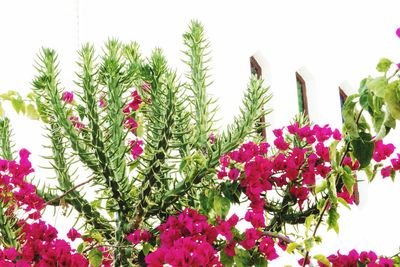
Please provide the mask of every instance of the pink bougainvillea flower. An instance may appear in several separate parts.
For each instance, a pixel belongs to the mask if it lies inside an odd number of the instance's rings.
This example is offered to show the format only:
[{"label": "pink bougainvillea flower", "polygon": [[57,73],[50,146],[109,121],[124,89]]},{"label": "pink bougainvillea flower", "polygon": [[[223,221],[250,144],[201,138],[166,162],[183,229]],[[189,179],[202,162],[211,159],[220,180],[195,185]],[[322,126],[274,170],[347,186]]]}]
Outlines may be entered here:
[{"label": "pink bougainvillea flower", "polygon": [[74,96],[72,92],[65,91],[62,96],[63,101],[67,103],[72,103],[73,101]]},{"label": "pink bougainvillea flower", "polygon": [[71,241],[75,241],[74,240],[81,237],[81,234],[76,230],[77,229],[71,228],[69,232],[68,231],[67,236]]},{"label": "pink bougainvillea flower", "polygon": [[399,27],[396,31],[396,35],[400,38],[400,29]]},{"label": "pink bougainvillea flower", "polygon": [[131,153],[134,159],[136,159],[143,153],[143,149],[141,145],[144,143],[142,142],[144,141],[136,139],[138,140],[132,140],[130,143],[131,149]]}]

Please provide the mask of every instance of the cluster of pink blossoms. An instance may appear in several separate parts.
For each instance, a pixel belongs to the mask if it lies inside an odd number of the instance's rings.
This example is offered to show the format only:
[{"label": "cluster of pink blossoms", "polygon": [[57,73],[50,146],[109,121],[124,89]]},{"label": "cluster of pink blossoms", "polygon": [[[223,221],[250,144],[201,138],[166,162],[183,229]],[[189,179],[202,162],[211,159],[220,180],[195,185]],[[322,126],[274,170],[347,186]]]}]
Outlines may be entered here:
[{"label": "cluster of pink blossoms", "polygon": [[[356,250],[352,250],[346,255],[341,254],[338,250],[337,254],[333,254],[328,257],[327,258],[332,265],[332,267],[349,267],[356,266],[377,267],[391,267],[395,265],[392,259],[382,257],[378,257],[375,252],[371,251],[367,252],[363,250],[360,254]],[[318,261],[319,267],[326,267],[328,266]]]},{"label": "cluster of pink blossoms", "polygon": [[[308,126],[300,127],[296,123],[287,127],[287,138],[295,138],[300,141],[298,146],[291,147],[288,141],[285,140],[283,129],[278,129],[273,131],[275,138],[273,143],[278,152],[272,156],[267,155],[270,148],[269,144],[264,142],[257,145],[251,141],[242,145],[239,149],[222,156],[220,160],[221,168],[218,173],[218,178],[222,179],[226,177],[232,180],[240,179],[240,185],[246,195],[251,202],[250,209],[247,213],[245,219],[251,223],[255,227],[265,227],[264,214],[265,200],[261,194],[274,188],[281,188],[289,185],[289,192],[297,201],[300,210],[303,208],[303,203],[307,200],[310,193],[310,187],[315,186],[317,177],[326,178],[331,169],[328,140],[332,138],[335,140],[341,140],[341,134],[337,129],[333,130],[329,127],[316,125],[312,127]],[[350,157],[346,157],[343,162],[343,165],[348,166],[353,170],[359,169],[359,163],[356,161],[352,161]],[[352,196],[343,188],[338,194],[352,204]]]},{"label": "cluster of pink blossoms", "polygon": [[40,218],[40,211],[45,207],[45,203],[36,193],[36,189],[32,184],[28,183],[24,180],[25,176],[33,172],[32,166],[28,158],[31,153],[25,149],[21,149],[19,153],[20,158],[19,162],[0,159],[0,199],[7,208],[6,214],[11,214],[18,209],[23,209],[28,215],[28,219],[36,219]]},{"label": "cluster of pink blossoms", "polygon": [[[378,140],[380,141],[375,142],[374,152],[373,155],[373,159],[377,162],[381,162],[389,158],[393,153],[395,149],[394,145],[390,143],[388,144],[384,144],[382,140]],[[381,169],[381,174],[383,178],[385,178],[391,176],[395,174],[395,171],[399,171],[400,169],[400,154],[397,154],[397,158],[392,158],[390,159],[391,165],[386,166]]]},{"label": "cluster of pink blossoms", "polygon": [[88,266],[88,262],[82,255],[75,252],[66,241],[57,238],[57,230],[53,227],[40,220],[41,216],[40,211],[44,208],[45,203],[36,193],[36,189],[33,185],[26,182],[25,177],[33,171],[31,164],[28,158],[30,153],[26,149],[22,149],[19,153],[20,157],[19,163],[14,161],[0,160],[0,192],[2,204],[6,207],[5,212],[6,216],[12,216],[17,209],[22,209],[28,214],[27,218],[23,218],[18,221],[20,232],[17,240],[21,247],[18,251],[13,247],[0,249],[0,266],[9,267],[25,267],[38,266],[43,267],[52,266],[79,267]]},{"label": "cluster of pink blossoms", "polygon": [[167,221],[158,228],[160,232],[160,246],[153,252],[147,255],[145,260],[149,267],[161,267],[165,264],[176,266],[188,267],[213,266],[221,266],[217,253],[213,246],[213,242],[216,240],[218,233],[217,228],[209,224],[206,216],[200,215],[197,211],[190,209],[185,209],[182,213],[177,216],[170,216]]},{"label": "cluster of pink blossoms", "polygon": [[236,256],[235,247],[240,244],[244,249],[249,250],[257,248],[259,253],[264,256],[267,260],[272,260],[278,257],[274,246],[275,243],[273,239],[263,234],[260,230],[253,228],[246,229],[242,237],[234,236],[234,229],[239,220],[238,216],[234,214],[228,220],[222,220],[218,218],[215,226],[208,223],[206,216],[199,214],[196,210],[190,209],[186,209],[177,216],[170,216],[167,221],[158,228],[160,232],[160,246],[153,252],[148,255],[145,259],[149,267],[159,267],[168,264],[172,266],[192,267],[209,266],[223,266],[219,261],[218,252],[215,248],[217,239],[220,236],[224,237],[226,242],[223,248],[225,254],[231,257]]}]

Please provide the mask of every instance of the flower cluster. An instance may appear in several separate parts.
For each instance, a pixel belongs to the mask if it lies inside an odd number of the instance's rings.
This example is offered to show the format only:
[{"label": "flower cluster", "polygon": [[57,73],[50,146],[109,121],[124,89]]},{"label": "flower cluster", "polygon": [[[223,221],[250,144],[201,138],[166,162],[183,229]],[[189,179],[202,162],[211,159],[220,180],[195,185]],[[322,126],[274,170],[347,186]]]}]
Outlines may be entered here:
[{"label": "flower cluster", "polygon": [[[363,250],[360,254],[356,250],[352,250],[346,255],[341,254],[338,250],[337,254],[333,254],[328,257],[327,258],[332,265],[332,267],[354,266],[358,266],[363,265],[361,266],[376,267],[391,267],[395,265],[392,259],[382,257],[378,257],[375,252],[371,251],[367,252]],[[320,267],[328,267],[324,264],[322,262],[318,262]]]},{"label": "flower cluster", "polygon": [[19,227],[17,240],[20,245],[19,251],[13,247],[0,249],[0,266],[15,266],[19,267],[42,266],[88,266],[88,262],[82,255],[75,252],[66,241],[57,238],[58,233],[55,228],[40,220],[41,216],[40,212],[45,206],[45,202],[36,193],[36,189],[32,184],[25,182],[25,177],[33,171],[29,157],[29,153],[26,149],[22,149],[19,153],[20,158],[19,163],[14,161],[0,160],[0,192],[2,204],[6,207],[5,214],[11,216],[20,208],[28,214],[27,218],[20,218],[17,225],[18,229]]},{"label": "flower cluster", "polygon": [[36,190],[34,186],[23,179],[33,171],[31,163],[29,160],[30,151],[23,149],[19,153],[20,158],[18,163],[15,161],[8,161],[0,158],[0,192],[1,200],[7,207],[6,213],[12,213],[17,209],[22,209],[28,214],[28,218],[33,219],[38,219],[40,216],[40,211],[45,207],[45,202],[36,194]]},{"label": "flower cluster", "polygon": [[[262,143],[258,145],[252,142],[244,144],[237,150],[231,152],[223,156],[220,160],[221,168],[217,175],[221,179],[227,176],[231,181],[240,178],[240,184],[251,203],[250,206],[251,210],[246,215],[246,220],[250,221],[254,227],[265,227],[263,213],[265,204],[265,200],[262,196],[266,191],[287,187],[290,194],[296,201],[301,210],[303,207],[303,203],[308,199],[310,192],[310,188],[315,186],[317,176],[324,180],[331,171],[331,166],[328,141],[332,138],[339,141],[342,137],[338,130],[333,130],[326,125],[322,127],[318,125],[312,127],[308,125],[301,127],[296,123],[287,127],[287,134],[285,138],[283,129],[277,129],[273,131],[275,138],[273,142],[277,152],[271,156],[266,155],[271,149],[269,143]],[[349,166],[353,170],[358,169],[359,165],[358,161],[353,162],[349,157],[343,161],[343,165]]]},{"label": "flower cluster", "polygon": [[212,244],[216,240],[218,233],[217,228],[209,224],[206,216],[200,215],[197,211],[190,209],[185,209],[182,213],[177,216],[170,216],[165,223],[158,227],[160,234],[160,247],[156,250],[146,256],[145,260],[149,267],[153,267],[164,266],[164,264],[186,267],[193,266],[222,266],[219,261],[217,253]]}]

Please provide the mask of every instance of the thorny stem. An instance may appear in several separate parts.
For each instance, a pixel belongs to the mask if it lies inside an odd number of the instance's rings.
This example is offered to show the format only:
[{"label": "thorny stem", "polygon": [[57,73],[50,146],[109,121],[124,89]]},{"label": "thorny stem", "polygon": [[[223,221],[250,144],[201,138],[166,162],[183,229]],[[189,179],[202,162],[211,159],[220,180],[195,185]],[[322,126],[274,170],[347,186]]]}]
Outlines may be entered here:
[{"label": "thorny stem", "polygon": [[61,199],[70,193],[74,191],[78,188],[90,182],[95,178],[93,177],[73,187],[68,190],[63,194],[52,199],[46,202],[46,205],[48,205]]}]

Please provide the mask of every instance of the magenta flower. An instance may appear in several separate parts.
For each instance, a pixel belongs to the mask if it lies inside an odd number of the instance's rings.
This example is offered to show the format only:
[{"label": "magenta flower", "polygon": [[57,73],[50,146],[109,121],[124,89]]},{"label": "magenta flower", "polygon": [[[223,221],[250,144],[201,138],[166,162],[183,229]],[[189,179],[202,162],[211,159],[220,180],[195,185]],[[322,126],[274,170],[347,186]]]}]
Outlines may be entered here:
[{"label": "magenta flower", "polygon": [[400,38],[400,29],[399,27],[396,31],[396,35]]},{"label": "magenta flower", "polygon": [[74,96],[72,92],[65,91],[62,96],[63,101],[65,101],[67,103],[72,103],[73,101],[73,96]]},{"label": "magenta flower", "polygon": [[69,232],[67,233],[67,237],[72,241],[74,241],[76,238],[80,238],[81,236],[81,235],[76,229],[72,228],[71,228]]}]

